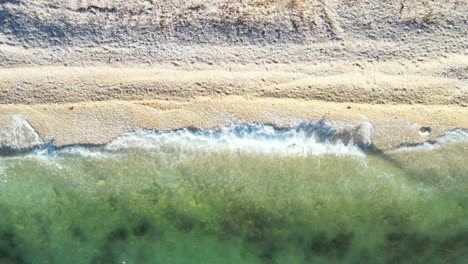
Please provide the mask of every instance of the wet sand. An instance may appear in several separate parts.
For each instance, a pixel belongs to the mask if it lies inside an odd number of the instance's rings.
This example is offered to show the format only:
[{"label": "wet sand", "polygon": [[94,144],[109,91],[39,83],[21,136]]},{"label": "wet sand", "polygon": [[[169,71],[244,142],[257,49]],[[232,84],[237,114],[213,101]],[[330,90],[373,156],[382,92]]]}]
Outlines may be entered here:
[{"label": "wet sand", "polygon": [[[0,124],[5,136],[19,129],[12,125],[12,117],[20,115],[36,131],[43,141],[52,143],[56,146],[83,144],[106,144],[123,133],[144,129],[168,130],[186,127],[211,128],[242,122],[252,123],[254,122],[267,123],[286,127],[309,121],[316,121],[324,118],[337,126],[357,126],[364,121],[370,121],[375,129],[371,140],[379,150],[388,150],[406,143],[416,143],[434,139],[455,128],[468,128],[467,108],[456,105],[405,105],[401,104],[379,105],[329,102],[293,99],[280,99],[268,98],[246,99],[242,97],[231,96],[220,98],[204,97],[188,100],[107,101],[103,102],[90,102],[55,104],[13,105],[0,105]],[[421,127],[431,127],[431,133],[421,133]]]}]

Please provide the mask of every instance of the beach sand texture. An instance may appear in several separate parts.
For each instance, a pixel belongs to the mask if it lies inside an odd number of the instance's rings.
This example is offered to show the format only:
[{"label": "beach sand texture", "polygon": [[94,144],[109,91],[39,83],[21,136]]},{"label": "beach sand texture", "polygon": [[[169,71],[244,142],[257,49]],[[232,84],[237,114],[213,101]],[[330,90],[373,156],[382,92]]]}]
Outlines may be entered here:
[{"label": "beach sand texture", "polygon": [[[326,118],[334,122],[360,123],[362,119],[371,121],[375,127],[374,142],[379,149],[390,149],[405,143],[415,143],[433,139],[454,128],[468,128],[468,2],[455,0],[390,0],[378,1],[300,0],[120,1],[7,0],[0,3],[0,133],[3,137],[2,147],[30,147],[38,142],[5,139],[20,118],[39,134],[42,142],[51,142],[58,146],[78,144],[104,144],[123,133],[144,128],[157,129],[175,129],[188,126],[204,128],[221,126],[233,122],[262,122],[284,126]],[[420,133],[421,127],[431,127],[431,134]]]}]

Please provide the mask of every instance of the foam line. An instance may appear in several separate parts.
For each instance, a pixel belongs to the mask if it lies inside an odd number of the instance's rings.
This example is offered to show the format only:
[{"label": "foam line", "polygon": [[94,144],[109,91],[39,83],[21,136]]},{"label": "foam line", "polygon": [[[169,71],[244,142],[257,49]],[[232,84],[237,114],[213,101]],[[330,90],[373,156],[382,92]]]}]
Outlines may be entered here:
[{"label": "foam line", "polygon": [[345,142],[330,133],[329,138],[323,137],[323,130],[319,138],[314,131],[305,126],[301,126],[289,129],[280,129],[270,125],[255,124],[251,125],[241,124],[243,125],[235,125],[216,130],[197,130],[185,129],[174,131],[153,131],[143,130],[131,133],[125,134],[113,141],[104,148],[108,151],[116,151],[133,148],[136,149],[160,149],[166,147],[172,147],[184,150],[228,151],[241,152],[260,154],[268,154],[290,156],[322,155],[327,154],[364,156],[364,152],[360,149],[358,145],[348,140]]},{"label": "foam line", "polygon": [[450,131],[444,135],[433,141],[423,142],[425,143],[409,146],[403,146],[398,148],[393,151],[395,152],[421,151],[429,151],[437,149],[446,145],[450,145],[463,143],[468,142],[468,130],[462,129],[455,129]]}]

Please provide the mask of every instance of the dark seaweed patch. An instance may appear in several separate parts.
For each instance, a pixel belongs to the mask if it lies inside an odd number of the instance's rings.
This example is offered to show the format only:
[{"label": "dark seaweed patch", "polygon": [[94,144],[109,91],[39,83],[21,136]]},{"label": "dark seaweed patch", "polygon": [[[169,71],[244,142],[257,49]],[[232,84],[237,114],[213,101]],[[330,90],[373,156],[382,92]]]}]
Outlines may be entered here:
[{"label": "dark seaweed patch", "polygon": [[188,233],[194,230],[195,229],[202,229],[205,225],[204,223],[192,216],[187,213],[182,212],[174,209],[173,209],[166,212],[166,216],[169,221],[170,222],[180,231],[185,232],[183,233]]},{"label": "dark seaweed patch", "polygon": [[351,247],[352,242],[353,238],[353,235],[348,233],[340,233],[334,237],[330,238],[323,234],[319,234],[316,236],[309,242],[307,256],[310,257],[317,256],[321,256],[341,258],[345,256],[348,251]]},{"label": "dark seaweed patch", "polygon": [[116,197],[112,196],[110,197],[109,197],[107,201],[109,206],[112,210],[117,210],[117,206],[118,200]]},{"label": "dark seaweed patch", "polygon": [[263,241],[269,238],[274,225],[280,223],[280,220],[275,218],[271,212],[263,208],[258,207],[246,201],[244,204],[240,204],[234,205],[220,221],[221,230],[219,235],[220,239],[228,239],[231,237],[244,235],[248,241],[254,242]]},{"label": "dark seaweed patch", "polygon": [[70,228],[71,237],[75,240],[82,242],[86,241],[87,239],[82,229],[78,227],[75,226]]},{"label": "dark seaweed patch", "polygon": [[22,260],[20,252],[21,253],[18,248],[18,243],[16,235],[11,231],[5,231],[0,234],[0,263],[11,264],[20,264],[25,263],[23,259]]},{"label": "dark seaweed patch", "polygon": [[123,226],[115,229],[109,233],[105,242],[98,254],[98,255],[93,258],[91,262],[93,264],[100,264],[117,263],[117,258],[116,256],[120,253],[118,249],[119,249],[119,245],[124,245],[128,238],[129,234],[127,230]]},{"label": "dark seaweed patch", "polygon": [[398,232],[394,232],[396,233],[391,233],[386,236],[387,244],[387,248],[390,257],[390,261],[394,263],[401,263],[410,259],[414,256],[421,256],[426,252],[432,249],[433,245],[433,241],[429,238],[416,233]]},{"label": "dark seaweed patch", "polygon": [[111,243],[122,242],[126,241],[128,238],[128,232],[125,228],[121,227],[112,231],[108,236],[107,241]]},{"label": "dark seaweed patch", "polygon": [[147,221],[143,221],[135,227],[133,228],[132,232],[135,236],[139,237],[147,235],[151,227],[149,222]]}]

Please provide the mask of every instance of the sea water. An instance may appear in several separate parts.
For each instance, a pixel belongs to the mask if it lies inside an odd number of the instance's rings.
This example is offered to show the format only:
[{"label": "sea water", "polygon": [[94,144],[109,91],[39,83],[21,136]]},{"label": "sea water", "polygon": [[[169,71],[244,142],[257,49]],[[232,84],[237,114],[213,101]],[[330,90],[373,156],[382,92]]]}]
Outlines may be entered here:
[{"label": "sea water", "polygon": [[468,131],[455,130],[433,142],[412,146],[404,146],[388,153],[368,149],[351,141],[345,142],[332,136],[328,138],[302,128],[281,129],[259,124],[232,126],[216,130],[139,131],[123,135],[105,146],[76,146],[57,149],[45,145],[27,152],[13,154],[9,152],[0,157],[0,263],[316,263],[465,263],[468,259]]}]

